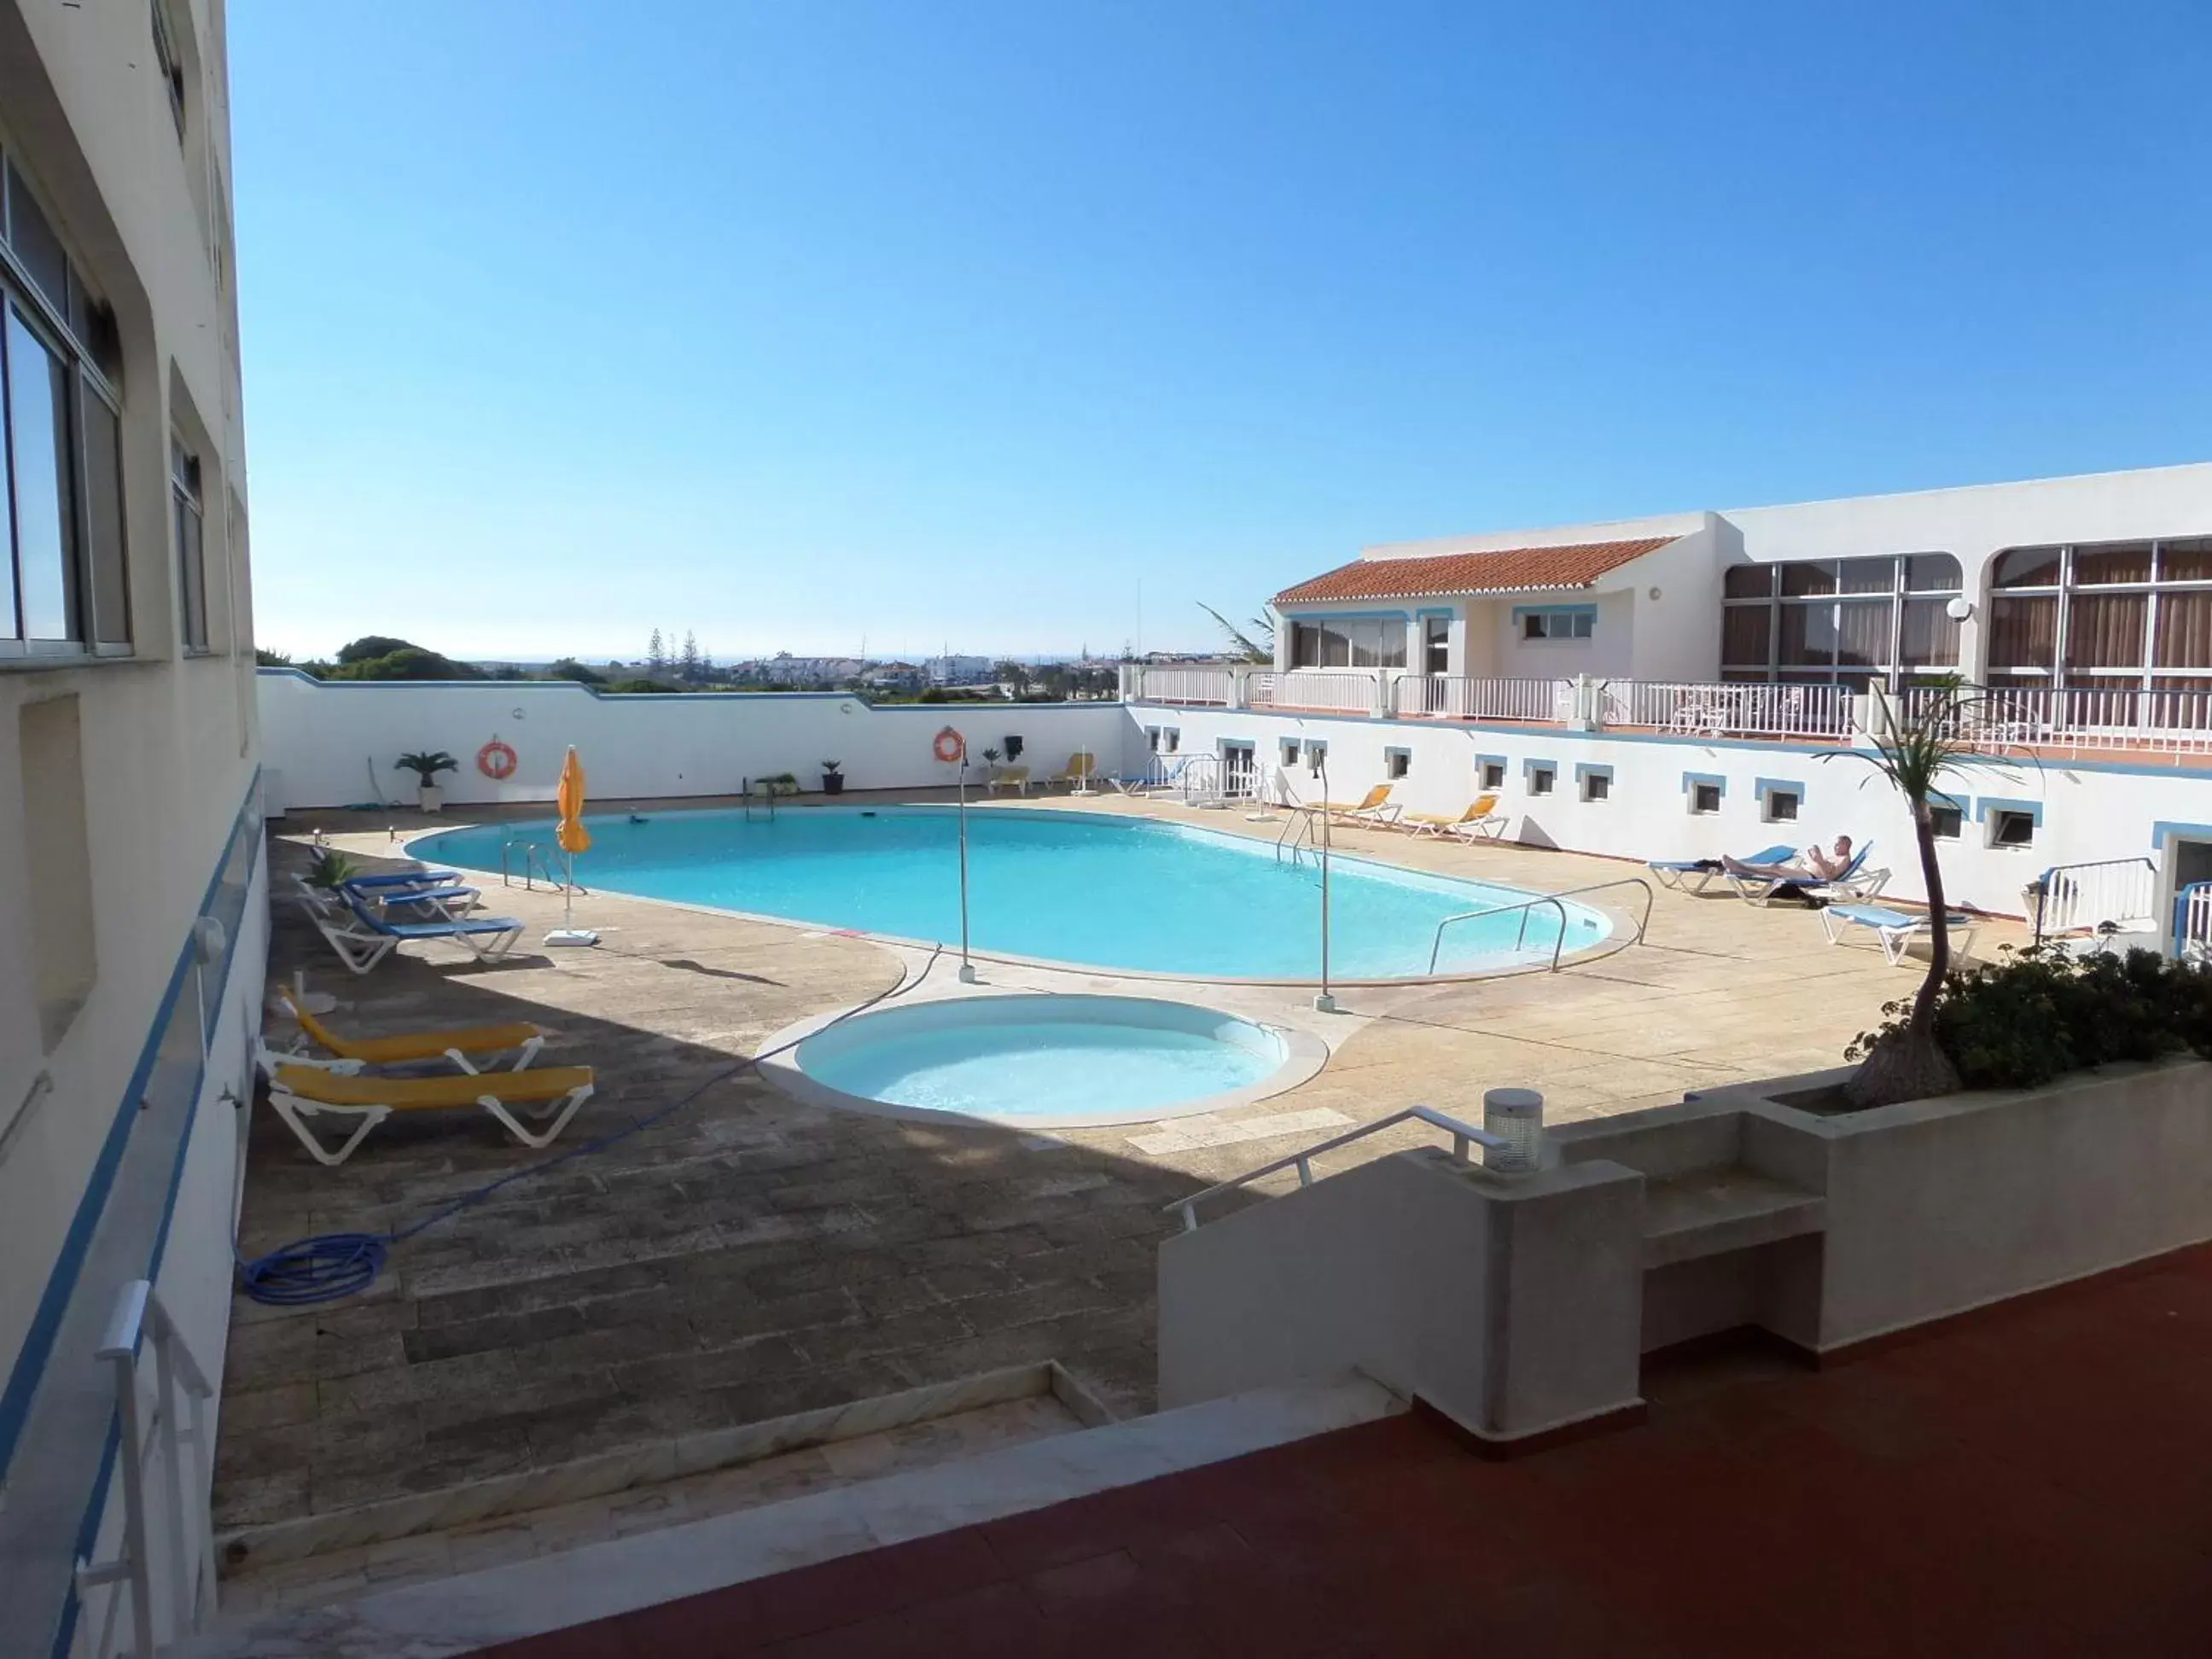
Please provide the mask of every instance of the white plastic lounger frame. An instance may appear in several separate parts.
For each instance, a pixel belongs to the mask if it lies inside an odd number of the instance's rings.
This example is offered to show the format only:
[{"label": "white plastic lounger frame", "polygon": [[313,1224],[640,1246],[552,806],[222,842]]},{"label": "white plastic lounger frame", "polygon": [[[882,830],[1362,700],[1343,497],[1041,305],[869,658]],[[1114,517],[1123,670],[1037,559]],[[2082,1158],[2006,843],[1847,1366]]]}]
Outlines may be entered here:
[{"label": "white plastic lounger frame", "polygon": [[[1820,912],[1823,930],[1830,945],[1841,944],[1849,934],[1838,929],[1837,922],[1874,933],[1890,966],[1905,965],[1910,947],[1915,939],[1927,937],[1932,930],[1929,917],[1862,902],[1826,906]],[[1977,929],[1972,918],[1954,913],[1947,916],[1947,928],[1951,936],[1954,960],[1971,957]]]},{"label": "white plastic lounger frame", "polygon": [[1723,871],[1717,860],[1691,860],[1648,862],[1646,867],[1660,884],[1692,895],[1701,894]]},{"label": "white plastic lounger frame", "polygon": [[307,898],[301,902],[310,920],[351,973],[365,975],[402,941],[443,939],[460,945],[481,961],[494,961],[506,955],[524,933],[525,923],[514,917],[488,917],[403,924],[385,922],[371,917],[356,905],[343,912]]},{"label": "white plastic lounger frame", "polygon": [[[391,1104],[337,1105],[306,1099],[272,1080],[270,1089],[270,1104],[314,1158],[327,1168],[344,1164],[372,1130],[396,1111]],[[555,1140],[594,1092],[594,1083],[585,1083],[538,1108],[520,1107],[524,1116],[545,1126],[540,1133],[526,1127],[497,1096],[488,1091],[475,1103],[501,1122],[519,1141],[533,1150],[544,1150]],[[306,1119],[323,1115],[358,1120],[349,1136],[333,1147],[325,1145],[309,1129]]]}]

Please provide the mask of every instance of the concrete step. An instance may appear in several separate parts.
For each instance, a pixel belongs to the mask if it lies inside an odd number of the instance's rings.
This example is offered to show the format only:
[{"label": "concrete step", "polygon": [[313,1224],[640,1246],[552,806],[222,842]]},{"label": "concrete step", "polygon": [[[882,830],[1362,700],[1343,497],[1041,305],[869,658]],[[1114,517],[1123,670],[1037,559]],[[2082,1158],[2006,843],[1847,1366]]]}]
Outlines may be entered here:
[{"label": "concrete step", "polygon": [[1405,1402],[1365,1377],[1268,1389],[1048,1438],[499,1567],[379,1591],[323,1607],[241,1619],[226,1614],[216,1629],[168,1650],[173,1659],[248,1659],[293,1652],[339,1659],[433,1659],[561,1629],[896,1543],[907,1542],[1234,1457],[1403,1412]]},{"label": "concrete step", "polygon": [[251,1612],[294,1609],[410,1579],[447,1575],[731,1510],[1009,1443],[1109,1423],[1113,1413],[1053,1362],[1017,1366],[728,1428],[696,1431],[386,1501],[241,1529],[217,1538],[223,1604]]},{"label": "concrete step", "polygon": [[1787,1184],[1738,1164],[1694,1169],[1648,1182],[1645,1188],[1644,1263],[1647,1269],[1665,1267],[1825,1230],[1825,1199],[1820,1194]]}]

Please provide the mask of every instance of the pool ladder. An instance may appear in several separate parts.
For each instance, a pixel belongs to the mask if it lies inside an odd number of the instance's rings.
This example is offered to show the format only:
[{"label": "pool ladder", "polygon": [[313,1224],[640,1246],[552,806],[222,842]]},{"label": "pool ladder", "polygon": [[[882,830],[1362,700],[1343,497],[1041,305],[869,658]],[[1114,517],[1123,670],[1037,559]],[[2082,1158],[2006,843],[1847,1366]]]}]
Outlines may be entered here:
[{"label": "pool ladder", "polygon": [[[753,781],[748,776],[741,779],[740,796],[745,822],[753,821],[757,797]],[[764,805],[768,821],[774,822],[776,817],[776,792],[772,782],[763,780],[757,799]]]},{"label": "pool ladder", "polygon": [[519,848],[521,854],[520,877],[526,890],[536,890],[535,878],[541,878],[551,890],[589,896],[588,890],[580,884],[571,882],[563,876],[552,854],[540,843],[511,839],[502,843],[501,875],[503,887],[514,885],[513,855]]}]

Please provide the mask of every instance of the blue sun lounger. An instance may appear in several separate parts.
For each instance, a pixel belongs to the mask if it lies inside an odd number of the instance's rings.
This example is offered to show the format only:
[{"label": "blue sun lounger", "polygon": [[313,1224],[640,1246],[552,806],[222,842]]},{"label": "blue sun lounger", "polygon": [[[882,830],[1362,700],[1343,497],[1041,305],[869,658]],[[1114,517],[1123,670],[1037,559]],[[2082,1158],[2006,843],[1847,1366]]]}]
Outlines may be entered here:
[{"label": "blue sun lounger", "polygon": [[403,941],[441,939],[460,945],[480,961],[495,960],[505,955],[520,938],[526,923],[514,917],[472,917],[398,923],[375,914],[358,896],[348,893],[344,913],[308,902],[302,905],[314,925],[351,973],[365,975]]},{"label": "blue sun lounger", "polygon": [[[1931,932],[1930,916],[1923,913],[1911,913],[1867,902],[1830,904],[1820,911],[1824,931],[1830,944],[1840,944],[1848,934],[1838,931],[1838,923],[1874,933],[1891,966],[1902,965],[1913,939],[1925,937]],[[1946,912],[1946,930],[1951,937],[1954,962],[1970,957],[1975,933],[1975,919],[1965,915]]]},{"label": "blue sun lounger", "polygon": [[1858,848],[1841,872],[1828,878],[1810,871],[1790,874],[1793,866],[1778,860],[1725,860],[1723,873],[1735,893],[1747,902],[1762,908],[1778,896],[1787,895],[1817,902],[1871,900],[1890,878],[1888,870],[1865,871],[1864,865],[1874,844],[1870,840]]},{"label": "blue sun lounger", "polygon": [[[1702,893],[1713,879],[1723,873],[1723,861],[1716,858],[1684,860],[1657,860],[1647,862],[1647,867],[1662,884],[1691,894]],[[1796,856],[1798,849],[1784,843],[1765,849],[1738,862],[1754,865],[1778,864]]]}]

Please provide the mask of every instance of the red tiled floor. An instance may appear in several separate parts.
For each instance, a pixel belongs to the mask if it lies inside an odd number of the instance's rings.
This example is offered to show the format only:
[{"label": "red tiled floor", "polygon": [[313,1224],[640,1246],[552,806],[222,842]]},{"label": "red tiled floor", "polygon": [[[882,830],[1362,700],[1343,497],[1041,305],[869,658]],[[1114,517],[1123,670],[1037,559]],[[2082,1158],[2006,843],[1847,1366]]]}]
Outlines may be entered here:
[{"label": "red tiled floor", "polygon": [[503,1659],[637,1655],[682,1659],[739,1652],[812,1659],[848,1655],[1461,1656],[1469,1653],[1618,1656],[2212,1655],[2212,1246],[1978,1314],[1821,1372],[1746,1367],[1718,1384],[1656,1378],[1649,1424],[1504,1464],[1482,1462],[1419,1419],[1399,1418],[979,1527],[497,1649]]}]

